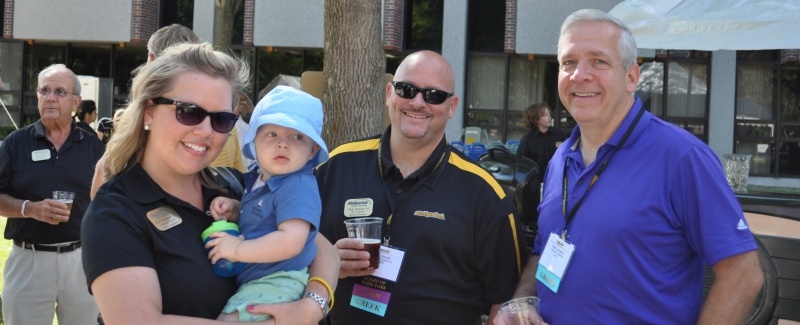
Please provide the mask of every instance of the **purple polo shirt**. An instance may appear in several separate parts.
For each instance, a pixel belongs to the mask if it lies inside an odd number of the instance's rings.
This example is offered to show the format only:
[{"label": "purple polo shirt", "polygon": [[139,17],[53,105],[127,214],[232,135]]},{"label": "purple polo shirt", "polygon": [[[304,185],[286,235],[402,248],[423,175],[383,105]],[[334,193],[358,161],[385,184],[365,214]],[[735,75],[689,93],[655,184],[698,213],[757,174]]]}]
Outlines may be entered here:
[{"label": "purple polo shirt", "polygon": [[705,265],[713,265],[724,258],[757,249],[739,204],[727,183],[718,158],[707,145],[689,133],[646,112],[635,126],[627,143],[611,157],[605,170],[587,193],[588,184],[601,164],[619,143],[642,105],[638,97],[626,118],[610,139],[599,149],[596,161],[588,166],[583,165],[581,154],[576,145],[581,130],[577,127],[571,136],[556,152],[548,169],[543,198],[540,206],[539,233],[535,241],[533,254],[541,254],[550,233],[562,234],[566,218],[562,211],[562,197],[564,170],[567,175],[567,215],[582,196],[587,197],[568,226],[568,241],[576,247],[557,294],[538,281],[537,287],[543,318],[551,324],[688,324],[696,322],[700,312]]}]

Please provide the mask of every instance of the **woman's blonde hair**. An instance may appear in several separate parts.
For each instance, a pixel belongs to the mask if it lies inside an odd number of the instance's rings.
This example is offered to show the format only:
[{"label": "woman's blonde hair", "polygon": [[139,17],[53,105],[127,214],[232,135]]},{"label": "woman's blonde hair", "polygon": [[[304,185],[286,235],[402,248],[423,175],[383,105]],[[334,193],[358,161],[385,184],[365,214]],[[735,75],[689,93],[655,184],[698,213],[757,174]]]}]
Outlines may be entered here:
[{"label": "woman's blonde hair", "polygon": [[[104,157],[105,161],[104,170],[106,180],[122,172],[132,164],[141,160],[149,135],[144,129],[144,118],[149,100],[161,96],[173,88],[177,77],[185,73],[201,73],[212,77],[226,79],[231,87],[231,102],[233,108],[238,102],[238,91],[243,90],[249,85],[249,69],[245,63],[222,52],[214,50],[212,45],[207,43],[179,44],[168,48],[160,56],[150,63],[140,66],[133,71],[134,76],[125,113],[121,118],[118,126],[115,126],[116,132],[107,145]],[[217,187],[205,176],[209,173],[200,173],[205,186]]]}]

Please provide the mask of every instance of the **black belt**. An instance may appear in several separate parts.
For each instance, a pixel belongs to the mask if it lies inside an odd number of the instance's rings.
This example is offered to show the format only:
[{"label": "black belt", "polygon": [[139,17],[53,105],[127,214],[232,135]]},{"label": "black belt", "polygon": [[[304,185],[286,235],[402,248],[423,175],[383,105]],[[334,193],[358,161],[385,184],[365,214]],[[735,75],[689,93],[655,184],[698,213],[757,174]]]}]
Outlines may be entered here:
[{"label": "black belt", "polygon": [[24,249],[27,249],[35,251],[41,251],[61,253],[70,252],[75,250],[81,247],[81,242],[77,241],[73,243],[56,246],[37,244],[22,242],[15,240],[14,239],[13,244]]}]

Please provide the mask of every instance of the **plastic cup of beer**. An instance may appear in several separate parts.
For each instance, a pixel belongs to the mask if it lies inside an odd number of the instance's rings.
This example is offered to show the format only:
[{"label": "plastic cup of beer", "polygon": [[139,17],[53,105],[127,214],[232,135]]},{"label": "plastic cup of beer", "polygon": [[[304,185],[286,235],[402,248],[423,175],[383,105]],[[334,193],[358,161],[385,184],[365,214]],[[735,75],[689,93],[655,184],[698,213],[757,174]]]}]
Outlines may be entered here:
[{"label": "plastic cup of beer", "polygon": [[348,237],[357,239],[363,242],[365,249],[370,255],[369,261],[370,263],[368,269],[376,269],[379,267],[380,257],[381,235],[381,230],[383,222],[383,218],[373,217],[368,217],[366,218],[361,218],[349,219],[344,221],[348,233]]},{"label": "plastic cup of beer", "polygon": [[71,211],[75,194],[74,192],[64,191],[53,191],[53,199],[61,202],[66,204],[67,205],[67,209]]},{"label": "plastic cup of beer", "polygon": [[506,302],[501,305],[499,312],[506,325],[527,325],[531,324],[536,325],[541,324],[542,319],[539,313],[539,297],[528,296],[514,299]]}]

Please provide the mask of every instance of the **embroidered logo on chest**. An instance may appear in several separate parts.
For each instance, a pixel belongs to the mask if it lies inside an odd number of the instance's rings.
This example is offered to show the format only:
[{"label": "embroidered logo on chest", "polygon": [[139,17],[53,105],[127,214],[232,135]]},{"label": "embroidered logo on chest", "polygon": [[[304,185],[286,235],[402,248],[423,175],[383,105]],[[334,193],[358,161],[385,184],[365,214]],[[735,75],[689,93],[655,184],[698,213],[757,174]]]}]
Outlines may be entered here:
[{"label": "embroidered logo on chest", "polygon": [[444,221],[446,216],[442,213],[437,212],[433,212],[417,210],[414,213],[415,216],[419,216],[427,218],[433,218]]}]

